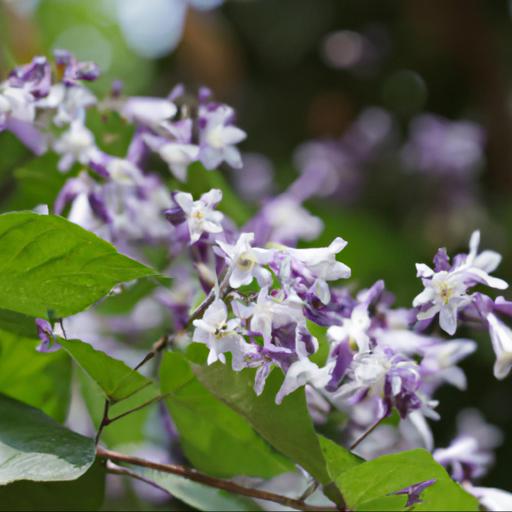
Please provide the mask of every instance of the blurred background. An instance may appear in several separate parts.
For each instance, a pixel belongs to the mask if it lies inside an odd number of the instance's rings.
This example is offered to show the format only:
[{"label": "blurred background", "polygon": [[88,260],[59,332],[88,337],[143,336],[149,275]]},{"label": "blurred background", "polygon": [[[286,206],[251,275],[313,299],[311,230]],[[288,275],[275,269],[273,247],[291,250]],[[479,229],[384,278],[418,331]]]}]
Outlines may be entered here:
[{"label": "blurred background", "polygon": [[[92,87],[98,95],[107,94],[114,79],[123,80],[125,93],[164,96],[180,81],[192,89],[207,84],[218,98],[236,108],[239,126],[249,133],[244,145],[244,170],[225,172],[241,196],[255,205],[270,193],[282,191],[301,175],[316,176],[314,193],[305,205],[325,222],[321,244],[339,235],[350,243],[341,257],[352,269],[354,286],[366,286],[382,276],[400,304],[409,305],[421,286],[415,275],[414,262],[429,262],[438,246],[446,246],[452,252],[466,247],[472,229],[482,229],[484,247],[493,247],[505,256],[498,276],[512,281],[512,1],[450,0],[435,2],[425,0],[102,0],[6,0],[0,3],[0,80],[17,63],[29,61],[35,54],[49,54],[55,47],[73,51],[79,59],[96,61],[104,73]],[[467,394],[448,387],[440,392],[442,421],[434,425],[438,446],[446,446],[454,433],[456,410],[466,406],[477,407],[510,437],[498,452],[497,464],[483,483],[512,491],[508,461],[512,454],[512,409],[508,406],[512,380],[497,383],[492,376],[493,353],[488,338],[482,335],[480,350],[465,363],[469,384]],[[0,207],[5,210],[17,188],[12,173],[26,157],[23,148],[6,133],[0,135]]]}]

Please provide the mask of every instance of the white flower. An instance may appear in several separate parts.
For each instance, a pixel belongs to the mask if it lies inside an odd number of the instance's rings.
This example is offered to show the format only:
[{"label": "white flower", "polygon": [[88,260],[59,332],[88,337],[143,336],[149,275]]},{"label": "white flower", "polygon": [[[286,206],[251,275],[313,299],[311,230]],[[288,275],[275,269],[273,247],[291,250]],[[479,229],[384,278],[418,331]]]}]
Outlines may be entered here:
[{"label": "white flower", "polygon": [[466,489],[478,499],[485,510],[492,512],[506,512],[512,510],[512,493],[495,488],[481,487],[474,487],[470,485],[465,485]]},{"label": "white flower", "polygon": [[451,335],[455,333],[457,326],[457,318],[458,310],[471,303],[471,297],[466,293],[467,287],[465,284],[466,275],[462,272],[454,271],[442,271],[435,273],[430,269],[431,273],[426,270],[426,265],[417,264],[418,276],[426,278],[424,280],[425,289],[413,299],[413,306],[418,307],[427,304],[432,304],[430,308],[425,311],[421,312],[417,315],[418,320],[423,320],[431,318],[439,312],[439,320],[441,328]]},{"label": "white flower", "polygon": [[17,120],[29,123],[34,122],[35,116],[34,97],[28,92],[22,88],[6,87],[4,88],[0,88],[0,125],[6,122],[7,118],[11,116]]},{"label": "white flower", "polygon": [[472,302],[472,296],[467,293],[468,288],[481,283],[493,288],[504,289],[509,286],[504,280],[488,276],[488,272],[492,272],[500,262],[500,255],[492,251],[485,251],[478,255],[477,253],[480,236],[479,232],[475,230],[470,241],[470,252],[462,261],[451,269],[435,272],[425,264],[416,264],[417,276],[421,277],[425,288],[413,301],[413,306],[418,307],[431,304],[427,310],[418,313],[417,320],[424,320],[429,319],[439,313],[439,320],[441,328],[451,335],[455,333],[457,326],[457,319],[458,311]]},{"label": "white flower", "polygon": [[307,269],[314,281],[312,286],[312,290],[319,299],[325,304],[329,303],[330,297],[330,291],[326,281],[336,280],[350,277],[351,271],[349,267],[342,263],[336,260],[336,256],[348,243],[338,236],[328,247],[322,248],[313,248],[299,249],[282,246],[279,247],[281,251],[300,263]]},{"label": "white flower", "polygon": [[229,120],[233,115],[233,110],[229,107],[225,105],[221,105],[212,112],[205,112],[206,124],[200,135],[200,160],[207,169],[211,170],[216,168],[224,161],[234,168],[242,168],[242,162],[239,150],[234,146],[246,138],[246,133],[242,130],[235,126],[228,124]]},{"label": "white flower", "polygon": [[175,104],[167,99],[148,97],[129,97],[121,108],[121,113],[126,119],[132,122],[143,124],[151,128],[156,129],[160,127],[177,113],[177,108]]},{"label": "white flower", "polygon": [[208,307],[201,319],[194,320],[193,324],[195,328],[192,339],[194,342],[203,343],[210,349],[207,364],[210,365],[218,360],[225,364],[225,352],[236,351],[239,346],[244,343],[243,339],[237,331],[240,325],[240,319],[234,319],[228,320],[228,312],[225,304],[222,300],[217,299]]},{"label": "white flower", "polygon": [[36,101],[35,106],[42,109],[57,109],[53,122],[59,127],[77,120],[85,122],[86,108],[97,103],[97,99],[91,91],[85,87],[79,86],[66,87],[62,82],[51,86],[49,95]]},{"label": "white flower", "polygon": [[317,278],[328,281],[351,277],[351,270],[346,265],[336,260],[336,255],[347,246],[347,242],[338,236],[328,247],[322,248],[310,248],[304,249],[286,248],[286,252],[296,259],[303,263]]},{"label": "white flower", "polygon": [[84,126],[81,121],[73,121],[67,131],[63,133],[59,139],[54,144],[54,150],[58,153],[62,155],[59,161],[58,168],[61,172],[65,172],[69,170],[73,164],[77,161],[82,164],[88,164],[91,159],[99,153],[94,141],[94,137],[91,131]]},{"label": "white flower", "polygon": [[270,271],[260,266],[270,262],[273,257],[273,251],[260,248],[254,248],[250,245],[254,239],[254,233],[242,233],[234,246],[218,239],[217,243],[229,261],[231,268],[231,274],[229,283],[232,288],[238,288],[241,286],[250,284],[255,276],[260,286],[264,286],[270,282],[271,276]]},{"label": "white flower", "polygon": [[291,323],[299,323],[304,322],[301,301],[296,302],[292,300],[284,301],[278,297],[273,297],[268,294],[268,287],[264,286],[259,292],[256,302],[246,306],[239,302],[234,302],[234,306],[237,316],[243,319],[251,318],[250,323],[250,327],[251,331],[259,333],[262,335],[265,344],[269,344],[271,340],[272,327],[279,327]]},{"label": "white flower", "polygon": [[481,254],[478,254],[478,249],[480,242],[480,231],[477,230],[472,233],[469,245],[470,251],[465,262],[466,265],[478,268],[487,273],[493,272],[499,265],[502,258],[500,254],[494,251],[488,250],[483,251]]},{"label": "white flower", "polygon": [[120,185],[131,186],[144,185],[144,176],[141,170],[134,164],[128,160],[114,157],[108,160],[106,166],[110,179]]},{"label": "white flower", "polygon": [[369,351],[369,342],[370,340],[367,332],[371,323],[366,304],[358,304],[353,310],[350,318],[344,319],[342,325],[340,326],[335,325],[328,328],[327,333],[328,339],[333,343],[339,343],[343,341],[348,340],[351,346],[355,343],[360,353]]},{"label": "white flower", "polygon": [[376,351],[372,353],[368,352],[355,355],[351,367],[353,373],[353,377],[352,381],[342,385],[334,395],[336,399],[346,400],[358,392],[364,390],[368,389],[370,396],[375,396],[379,397],[383,396],[386,376],[391,367],[391,363],[388,357],[383,353]]},{"label": "white flower", "polygon": [[180,142],[163,142],[164,139],[146,134],[143,139],[151,149],[159,154],[162,159],[166,162],[170,170],[178,180],[185,181],[187,177],[187,170],[189,165],[193,162],[198,160],[199,147],[193,144]]},{"label": "white flower", "polygon": [[276,404],[281,404],[284,397],[306,384],[310,384],[314,387],[321,389],[325,387],[330,380],[334,362],[330,362],[324,367],[320,368],[306,357],[300,359],[292,364],[287,371],[284,381],[275,398]]},{"label": "white flower", "polygon": [[491,313],[486,316],[489,326],[489,330],[494,351],[496,355],[496,359],[494,367],[494,374],[496,378],[502,380],[508,375],[512,367],[512,330],[502,322],[492,313]]},{"label": "white flower", "polygon": [[214,210],[214,208],[222,199],[222,192],[217,189],[213,189],[202,195],[199,200],[195,201],[190,193],[178,192],[175,196],[175,201],[184,212],[186,217],[192,245],[198,240],[204,232],[215,234],[223,231],[222,225],[223,213]]},{"label": "white flower", "polygon": [[421,363],[422,370],[427,374],[426,379],[427,382],[433,380],[437,382],[445,381],[461,390],[466,389],[466,377],[462,369],[456,366],[457,363],[475,351],[477,347],[476,343],[472,340],[466,339],[458,339],[450,341],[444,342],[426,347],[422,350],[424,357]]},{"label": "white flower", "polygon": [[265,205],[262,211],[263,217],[268,224],[271,230],[270,239],[277,242],[294,244],[298,239],[307,240],[313,240],[319,236],[323,228],[323,222],[319,218],[314,216],[308,211],[295,199],[290,196],[283,194]]}]

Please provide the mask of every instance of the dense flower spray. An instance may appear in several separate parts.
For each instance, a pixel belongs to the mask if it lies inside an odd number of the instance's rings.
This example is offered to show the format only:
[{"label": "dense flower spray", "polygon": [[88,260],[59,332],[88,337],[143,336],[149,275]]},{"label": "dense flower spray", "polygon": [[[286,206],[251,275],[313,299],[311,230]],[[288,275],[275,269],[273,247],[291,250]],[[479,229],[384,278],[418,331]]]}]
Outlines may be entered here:
[{"label": "dense flower spray", "polygon": [[[70,175],[51,208],[54,213],[67,215],[69,219],[115,244],[120,250],[143,259],[145,247],[158,247],[166,252],[166,273],[176,277],[171,290],[160,290],[149,299],[166,307],[181,345],[202,344],[208,349],[206,364],[229,364],[234,372],[255,368],[254,392],[260,396],[272,371],[284,374],[274,402],[281,404],[297,389],[305,386],[313,419],[319,422],[332,410],[341,411],[347,419],[340,429],[342,437],[356,446],[361,436],[397,413],[399,427],[383,424],[358,450],[365,458],[410,446],[435,448],[427,419],[438,420],[436,392],[445,383],[463,390],[467,382],[459,363],[477,349],[475,341],[463,338],[445,339],[445,335],[454,336],[461,325],[478,325],[488,330],[496,356],[494,375],[502,380],[512,369],[512,331],[504,321],[512,312],[512,303],[501,297],[493,298],[473,288],[505,290],[509,284],[493,275],[502,257],[493,251],[479,252],[480,232],[471,235],[469,251],[450,259],[443,248],[435,255],[433,268],[419,263],[416,270],[423,287],[409,309],[393,307],[393,298],[381,280],[357,293],[343,285],[352,270],[338,259],[348,242],[337,236],[327,247],[298,247],[299,242],[315,239],[323,229],[322,221],[307,211],[302,203],[312,195],[321,195],[322,183],[335,183],[338,162],[357,164],[364,160],[383,137],[363,129],[369,115],[388,125],[383,113],[375,109],[365,114],[344,142],[361,141],[358,150],[340,149],[325,141],[305,146],[296,154],[302,173],[286,192],[263,202],[262,208],[240,227],[223,208],[223,191],[213,186],[199,192],[188,186],[200,166],[203,173],[218,173],[219,166],[243,168],[243,157],[237,145],[247,136],[237,125],[233,108],[215,101],[207,88],[193,96],[177,85],[166,98],[124,97],[116,87],[109,97],[99,101],[83,83],[97,78],[99,71],[93,63],[80,62],[67,52],[56,52],[54,66],[46,59],[38,56],[29,64],[16,68],[0,87],[0,130],[11,130],[35,153],[52,151],[58,154],[58,170]],[[474,432],[461,431],[450,447],[434,450],[434,457],[486,505],[508,498],[500,491],[471,486],[470,482],[482,476],[490,464],[499,435],[476,427]],[[134,128],[126,156],[105,153],[88,124],[88,110],[98,108],[104,116],[115,115]],[[50,323],[38,320],[42,351],[57,348]],[[433,481],[424,481],[402,491],[413,505]],[[190,317],[201,294],[211,298],[199,316]],[[154,172],[155,157],[166,173]],[[137,321],[149,322],[143,313]],[[436,168],[438,162],[422,162]],[[386,438],[386,427],[394,432]]]}]

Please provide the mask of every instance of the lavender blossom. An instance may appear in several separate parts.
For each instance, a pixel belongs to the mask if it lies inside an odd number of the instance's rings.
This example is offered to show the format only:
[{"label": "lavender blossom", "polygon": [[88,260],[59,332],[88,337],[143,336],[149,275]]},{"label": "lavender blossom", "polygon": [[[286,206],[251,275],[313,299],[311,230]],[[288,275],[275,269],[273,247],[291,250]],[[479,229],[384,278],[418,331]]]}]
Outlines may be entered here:
[{"label": "lavender blossom", "polygon": [[49,94],[51,85],[51,69],[46,57],[38,56],[33,59],[31,63],[16,68],[10,73],[8,81],[12,87],[21,88],[30,93],[33,98],[37,99],[45,97]]},{"label": "lavender blossom", "polygon": [[483,284],[493,288],[504,289],[508,287],[507,283],[501,279],[495,278],[489,275],[499,264],[501,257],[493,251],[487,251],[477,254],[480,237],[480,233],[476,230],[471,236],[469,253],[458,255],[450,269],[436,271],[424,264],[416,264],[417,276],[421,278],[425,289],[413,300],[413,306],[421,308],[417,316],[418,320],[427,320],[439,314],[440,327],[452,336],[456,331],[459,311],[470,305],[474,297],[467,293],[468,289],[478,284]]},{"label": "lavender blossom", "polygon": [[420,482],[407,487],[407,488],[391,493],[393,495],[407,495],[407,501],[404,507],[411,507],[422,502],[420,498],[422,492],[427,488],[435,484],[437,479],[433,479],[421,482]]},{"label": "lavender blossom", "polygon": [[228,320],[228,312],[225,303],[221,300],[216,300],[208,308],[201,319],[194,320],[193,324],[195,328],[192,339],[196,342],[205,344],[210,350],[208,357],[207,364],[212,364],[218,360],[224,363],[226,362],[224,352],[236,352],[238,348],[242,347],[244,343],[242,338],[237,331],[240,325],[239,319],[234,319]]},{"label": "lavender blossom", "polygon": [[256,278],[261,287],[270,282],[270,272],[261,265],[269,264],[273,257],[272,251],[264,249],[251,247],[254,239],[254,233],[242,233],[235,245],[232,245],[220,240],[216,240],[222,252],[221,253],[229,263],[231,275],[230,273],[229,283],[232,288],[238,288],[244,285],[248,285]]},{"label": "lavender blossom", "polygon": [[503,438],[501,432],[495,427],[486,423],[478,411],[470,409],[461,412],[457,418],[458,434],[449,447],[435,450],[433,454],[436,461],[442,465],[451,469],[452,477],[458,481],[472,481],[485,475],[494,461],[494,449],[501,444]]},{"label": "lavender blossom", "polygon": [[242,168],[242,162],[240,152],[235,146],[246,138],[246,132],[231,124],[233,119],[234,111],[229,107],[224,104],[211,108],[205,107],[200,111],[200,124],[201,128],[200,133],[199,159],[208,170],[216,169],[225,160],[232,168]]},{"label": "lavender blossom", "polygon": [[59,161],[58,168],[61,172],[65,172],[69,171],[72,165],[76,162],[86,165],[98,155],[99,151],[95,144],[92,132],[85,127],[81,121],[75,120],[70,125],[69,129],[61,135],[61,136],[54,144],[54,150],[62,156]]},{"label": "lavender blossom", "polygon": [[215,206],[222,200],[222,192],[217,189],[212,189],[207,193],[203,194],[199,200],[194,201],[191,194],[180,192],[176,193],[174,197],[175,202],[184,214],[184,219],[187,223],[190,236],[190,240],[192,244],[198,241],[201,236],[205,233],[217,234],[223,231],[221,223],[223,219],[223,213],[214,210]]},{"label": "lavender blossom", "polygon": [[47,353],[48,352],[53,352],[60,349],[60,345],[57,340],[56,335],[50,323],[46,320],[39,318],[35,320],[38,338],[42,341],[41,342],[36,349],[39,352]]},{"label": "lavender blossom", "polygon": [[407,166],[421,172],[446,176],[459,177],[474,174],[483,160],[483,146],[485,139],[483,130],[478,124],[468,121],[450,121],[441,117],[430,114],[425,114],[416,118],[412,123],[410,139],[403,150],[403,158]]}]

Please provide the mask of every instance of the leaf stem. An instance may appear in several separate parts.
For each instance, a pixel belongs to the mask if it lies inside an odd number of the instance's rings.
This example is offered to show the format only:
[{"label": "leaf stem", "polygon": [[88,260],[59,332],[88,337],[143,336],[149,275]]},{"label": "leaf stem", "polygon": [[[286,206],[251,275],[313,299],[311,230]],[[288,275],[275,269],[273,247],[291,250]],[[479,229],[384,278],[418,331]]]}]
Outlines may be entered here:
[{"label": "leaf stem", "polygon": [[360,443],[366,439],[366,437],[370,435],[381,423],[386,417],[385,415],[378,420],[365,432],[349,447],[351,451],[355,449]]},{"label": "leaf stem", "polygon": [[152,404],[162,400],[166,398],[172,394],[167,392],[166,394],[157,396],[139,405],[120,414],[111,418],[108,418],[108,425],[130,414],[138,411]]},{"label": "leaf stem", "polygon": [[[316,506],[307,504],[303,501],[266,491],[243,486],[231,481],[219,479],[199,472],[191,468],[180,465],[162,464],[139,458],[115,452],[97,447],[97,456],[111,461],[115,463],[125,463],[167,473],[176,475],[198,483],[229,492],[253,498],[269,501],[293,508],[297,510],[319,512],[323,511],[328,512],[335,512],[340,510],[334,507]],[[122,474],[136,478],[131,471],[122,468],[114,471],[117,474]]]},{"label": "leaf stem", "polygon": [[110,402],[107,398],[105,401],[104,407],[103,416],[98,429],[95,440],[96,445],[98,445],[102,433],[105,426],[107,426],[110,422],[109,418],[108,417],[110,406]]}]

